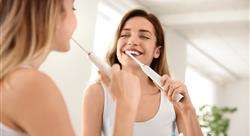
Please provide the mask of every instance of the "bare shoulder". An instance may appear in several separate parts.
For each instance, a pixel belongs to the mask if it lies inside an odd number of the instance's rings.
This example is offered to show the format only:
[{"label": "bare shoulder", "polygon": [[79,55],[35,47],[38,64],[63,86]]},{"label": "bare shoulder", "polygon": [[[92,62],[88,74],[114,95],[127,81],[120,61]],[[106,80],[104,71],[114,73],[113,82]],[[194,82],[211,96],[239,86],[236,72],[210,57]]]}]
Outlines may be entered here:
[{"label": "bare shoulder", "polygon": [[84,91],[84,96],[88,96],[86,97],[91,96],[95,96],[100,98],[101,97],[104,95],[103,90],[103,88],[100,82],[98,81],[88,86]]},{"label": "bare shoulder", "polygon": [[83,130],[84,134],[82,135],[93,135],[98,136],[96,135],[101,135],[102,120],[104,107],[104,91],[101,89],[103,89],[99,81],[89,86],[84,90],[83,103]]},{"label": "bare shoulder", "polygon": [[[55,101],[62,98],[58,88],[57,87],[51,78],[46,74],[40,71],[33,69],[22,69],[14,72],[9,76],[7,80],[8,88],[2,92],[6,97],[7,99],[5,100],[9,101],[9,105],[10,104],[12,103],[14,108],[16,109],[20,109],[15,104],[19,105],[25,103],[30,103],[27,105],[31,106],[31,104],[49,103],[49,101]],[[24,104],[22,108],[26,107]]]},{"label": "bare shoulder", "polygon": [[104,93],[103,88],[100,82],[96,82],[90,85],[84,90],[83,99],[83,103],[84,109],[88,109],[90,108],[97,107],[95,108],[99,111],[102,111],[103,110],[104,98]]},{"label": "bare shoulder", "polygon": [[84,91],[84,97],[83,95],[84,103],[92,102],[91,103],[93,102],[97,104],[98,102],[98,104],[102,104],[104,100],[104,93],[103,88],[100,82],[96,82],[92,84],[87,87]]},{"label": "bare shoulder", "polygon": [[8,79],[8,83],[10,87],[7,91],[6,89],[6,93],[11,92],[12,92],[13,97],[16,97],[17,100],[23,99],[24,100],[31,100],[31,101],[39,99],[43,99],[43,97],[47,97],[46,98],[49,96],[51,97],[55,96],[60,95],[59,91],[57,87],[51,78],[46,74],[40,71],[33,69],[24,69],[22,70],[18,70],[12,73]]},{"label": "bare shoulder", "polygon": [[[60,132],[62,133],[69,134],[73,133],[70,124],[70,122],[65,102],[59,90],[51,78],[46,74],[37,70],[33,69],[22,69],[14,72],[10,75],[8,79],[8,83],[10,87],[2,92],[6,99],[6,103],[8,103],[8,111],[7,115],[23,128],[31,135],[35,135],[42,132],[46,135],[47,133],[51,133],[52,131],[56,133]],[[59,126],[57,127],[51,127],[53,126]],[[18,116],[15,114],[18,113]]]}]

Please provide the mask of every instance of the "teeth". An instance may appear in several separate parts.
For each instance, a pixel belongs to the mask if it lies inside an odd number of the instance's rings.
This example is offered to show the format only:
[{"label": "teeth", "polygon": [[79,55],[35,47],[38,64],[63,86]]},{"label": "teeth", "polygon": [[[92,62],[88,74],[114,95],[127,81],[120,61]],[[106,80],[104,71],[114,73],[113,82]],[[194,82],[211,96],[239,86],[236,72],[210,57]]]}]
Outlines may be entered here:
[{"label": "teeth", "polygon": [[128,51],[127,49],[126,53],[130,53],[130,54],[138,56],[139,54],[140,56],[140,53],[136,51]]}]

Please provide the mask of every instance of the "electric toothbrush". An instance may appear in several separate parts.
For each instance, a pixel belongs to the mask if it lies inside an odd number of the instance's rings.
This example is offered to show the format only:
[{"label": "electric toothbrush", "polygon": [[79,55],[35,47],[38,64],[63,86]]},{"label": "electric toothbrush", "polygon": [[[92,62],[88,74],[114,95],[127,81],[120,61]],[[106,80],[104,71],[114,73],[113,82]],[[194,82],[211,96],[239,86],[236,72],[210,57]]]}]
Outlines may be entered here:
[{"label": "electric toothbrush", "polygon": [[[124,52],[130,57],[139,65],[142,70],[149,78],[153,80],[153,81],[160,90],[162,91],[163,89],[161,86],[160,82],[161,78],[161,76],[152,69],[149,66],[142,63],[138,60],[130,53],[127,51]],[[180,94],[177,94],[175,98],[175,99],[178,103],[184,96]]]},{"label": "electric toothbrush", "polygon": [[100,70],[104,72],[106,73],[104,74],[108,74],[107,75],[111,80],[111,74],[112,74],[110,65],[108,65],[108,64],[104,62],[95,55],[94,53],[87,50],[82,47],[77,41],[72,38],[71,37],[72,41],[74,41],[88,56],[88,57],[99,69]]},{"label": "electric toothbrush", "polygon": [[[87,50],[82,47],[77,41],[72,38],[72,41],[74,41],[88,56],[91,61],[101,70],[107,74],[107,75],[111,80],[111,67],[106,63],[105,63],[97,57],[94,53]],[[163,89],[160,84],[160,78],[161,78],[159,74],[158,74],[148,66],[144,64],[139,61],[132,55],[126,51],[125,53],[129,56],[140,66],[144,73],[152,79],[157,86],[158,88],[159,86],[160,90],[164,90]],[[176,97],[176,101],[180,101],[183,97],[181,94],[177,94]]]}]

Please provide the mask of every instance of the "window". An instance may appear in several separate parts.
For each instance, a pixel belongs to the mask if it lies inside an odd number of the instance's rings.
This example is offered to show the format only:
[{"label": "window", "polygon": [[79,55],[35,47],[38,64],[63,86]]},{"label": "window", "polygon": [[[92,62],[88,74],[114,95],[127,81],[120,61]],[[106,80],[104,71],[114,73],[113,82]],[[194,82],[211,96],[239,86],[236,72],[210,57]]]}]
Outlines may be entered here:
[{"label": "window", "polygon": [[196,70],[190,66],[188,66],[186,70],[186,77],[185,82],[187,87],[193,104],[197,112],[201,106],[207,104],[211,105],[215,103],[215,93],[216,87],[214,83],[201,74]]},{"label": "window", "polygon": [[[98,13],[96,21],[95,34],[93,51],[95,54],[97,56],[103,60],[105,63],[105,57],[108,50],[113,46],[113,42],[115,34],[115,32],[118,26],[119,20],[120,22],[121,15],[111,8],[106,4],[104,2],[100,2],[98,5]],[[98,77],[97,73],[97,69],[93,64],[91,70],[91,75],[90,82],[95,81],[97,78]]]}]

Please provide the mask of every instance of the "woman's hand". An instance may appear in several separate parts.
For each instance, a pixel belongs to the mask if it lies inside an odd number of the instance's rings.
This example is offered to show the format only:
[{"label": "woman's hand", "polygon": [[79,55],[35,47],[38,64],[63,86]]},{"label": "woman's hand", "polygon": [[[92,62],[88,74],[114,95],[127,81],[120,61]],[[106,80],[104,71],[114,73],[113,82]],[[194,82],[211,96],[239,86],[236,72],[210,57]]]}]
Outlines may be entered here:
[{"label": "woman's hand", "polygon": [[[177,81],[173,80],[167,75],[166,74],[161,77],[161,85],[163,89],[164,92],[165,90],[165,93],[169,100],[181,113],[183,113],[188,110],[193,110],[193,106],[191,102],[191,100],[188,94],[187,88],[184,83],[180,82],[182,81]],[[180,94],[184,96],[179,102],[175,101],[177,100],[175,99],[177,94]]]},{"label": "woman's hand", "polygon": [[[176,120],[179,132],[183,132],[185,136],[202,136],[202,132],[198,121],[196,115],[195,110],[191,102],[191,100],[188,94],[188,92],[186,86],[181,82],[172,80],[169,76],[165,75],[164,74],[161,78],[161,84],[165,93],[170,101],[171,101],[175,108],[176,114]],[[178,103],[175,99],[178,93],[184,96]]]},{"label": "woman's hand", "polygon": [[139,78],[132,74],[125,71],[121,70],[119,65],[116,64],[112,66],[112,74],[111,81],[103,72],[99,72],[101,76],[101,78],[104,83],[109,89],[112,96],[116,104],[115,119],[113,131],[113,136],[132,136],[133,134],[133,125],[136,117],[138,105],[139,105],[141,94],[141,90],[140,85]]},{"label": "woman's hand", "polygon": [[99,72],[101,79],[104,83],[109,89],[112,96],[115,102],[124,106],[128,106],[128,108],[131,108],[137,110],[138,105],[140,100],[141,94],[140,90],[140,85],[139,78],[136,76],[126,71],[121,70],[119,65],[117,64],[116,64],[112,66],[112,74],[111,81],[107,76],[107,75],[100,71]]}]

